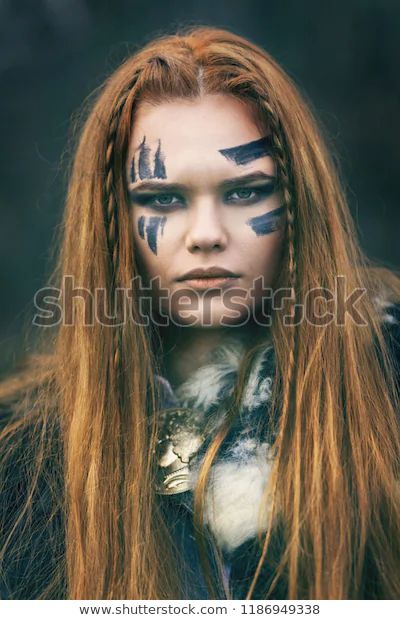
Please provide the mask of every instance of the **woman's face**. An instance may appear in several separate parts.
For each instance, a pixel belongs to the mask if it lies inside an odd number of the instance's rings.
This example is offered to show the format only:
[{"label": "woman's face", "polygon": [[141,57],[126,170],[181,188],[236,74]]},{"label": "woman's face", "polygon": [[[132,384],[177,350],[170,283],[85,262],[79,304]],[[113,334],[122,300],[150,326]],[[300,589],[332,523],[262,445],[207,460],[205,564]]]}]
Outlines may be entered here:
[{"label": "woman's face", "polygon": [[[279,269],[284,230],[285,214],[281,196],[275,185],[275,169],[268,132],[260,132],[249,108],[242,102],[228,95],[218,94],[191,100],[179,99],[154,106],[141,104],[136,112],[126,169],[131,207],[132,232],[141,270],[147,284],[153,281],[151,288],[155,310],[179,325],[210,326],[244,324],[260,306],[261,294],[256,281],[271,287]],[[193,270],[204,270],[205,274],[186,275]]]}]

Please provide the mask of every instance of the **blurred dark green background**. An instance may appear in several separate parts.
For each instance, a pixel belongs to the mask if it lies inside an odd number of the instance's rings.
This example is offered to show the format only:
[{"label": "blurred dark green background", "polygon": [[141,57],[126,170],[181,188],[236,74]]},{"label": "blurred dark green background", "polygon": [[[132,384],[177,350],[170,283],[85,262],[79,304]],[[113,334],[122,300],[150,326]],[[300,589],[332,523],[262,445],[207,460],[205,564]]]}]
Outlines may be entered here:
[{"label": "blurred dark green background", "polygon": [[44,284],[49,268],[49,251],[54,232],[60,220],[65,189],[65,153],[71,121],[83,101],[125,57],[153,37],[182,25],[201,24],[228,28],[259,43],[279,61],[313,103],[314,109],[325,128],[329,143],[339,156],[351,207],[363,247],[370,257],[388,266],[398,267],[400,263],[400,211],[398,198],[400,123],[400,52],[400,2],[396,0],[338,0],[334,3],[292,0],[273,2],[269,0],[177,0],[169,2],[157,0],[0,0],[0,120],[1,130],[0,153],[1,166],[0,189],[0,280],[1,290],[0,325],[0,372],[4,372],[14,363],[23,344],[24,326],[34,315],[33,294]]}]

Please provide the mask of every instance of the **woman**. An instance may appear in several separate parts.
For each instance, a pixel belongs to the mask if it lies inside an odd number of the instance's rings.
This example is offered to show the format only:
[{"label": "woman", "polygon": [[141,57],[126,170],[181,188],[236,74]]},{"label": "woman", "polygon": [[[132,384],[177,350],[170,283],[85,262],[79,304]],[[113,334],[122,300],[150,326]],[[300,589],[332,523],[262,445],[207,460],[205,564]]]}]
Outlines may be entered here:
[{"label": "woman", "polygon": [[[106,83],[83,126],[74,161],[66,205],[60,256],[51,283],[62,291],[60,306],[64,311],[54,338],[47,337],[36,356],[1,388],[1,569],[3,597],[97,599],[255,598],[312,599],[397,598],[399,594],[400,534],[398,393],[399,279],[387,270],[372,268],[361,253],[340,183],[311,114],[289,78],[267,53],[238,35],[212,28],[198,28],[154,40],[125,62]],[[70,307],[71,295],[84,298]]]}]

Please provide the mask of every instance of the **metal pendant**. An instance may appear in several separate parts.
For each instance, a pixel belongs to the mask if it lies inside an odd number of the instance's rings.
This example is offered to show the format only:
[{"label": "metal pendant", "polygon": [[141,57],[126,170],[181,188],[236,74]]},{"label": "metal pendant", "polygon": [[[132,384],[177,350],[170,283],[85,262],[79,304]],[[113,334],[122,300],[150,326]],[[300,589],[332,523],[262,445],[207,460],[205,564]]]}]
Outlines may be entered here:
[{"label": "metal pendant", "polygon": [[202,413],[186,408],[173,408],[157,411],[160,427],[160,434],[155,452],[158,465],[158,477],[156,483],[156,491],[160,494],[170,495],[184,492],[190,489],[190,474],[189,463],[204,441],[203,427],[204,423],[204,417]]}]

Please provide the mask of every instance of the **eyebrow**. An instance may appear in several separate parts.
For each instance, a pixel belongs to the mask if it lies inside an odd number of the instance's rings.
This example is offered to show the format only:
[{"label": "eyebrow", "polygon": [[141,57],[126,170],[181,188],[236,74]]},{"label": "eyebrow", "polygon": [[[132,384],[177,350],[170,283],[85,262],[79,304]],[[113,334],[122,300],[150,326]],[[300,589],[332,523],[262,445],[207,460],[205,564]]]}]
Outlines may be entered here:
[{"label": "eyebrow", "polygon": [[[156,191],[167,191],[171,192],[176,191],[186,191],[190,188],[186,185],[178,183],[171,183],[152,181],[146,181],[139,184],[133,189],[129,189],[129,194],[132,198],[142,193]],[[272,182],[276,180],[276,176],[265,173],[261,171],[244,175],[226,179],[219,184],[219,188],[226,190],[239,185],[253,183],[262,181],[265,182]]]}]

